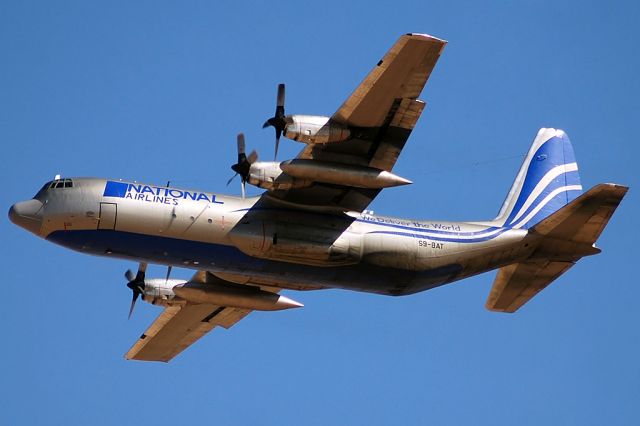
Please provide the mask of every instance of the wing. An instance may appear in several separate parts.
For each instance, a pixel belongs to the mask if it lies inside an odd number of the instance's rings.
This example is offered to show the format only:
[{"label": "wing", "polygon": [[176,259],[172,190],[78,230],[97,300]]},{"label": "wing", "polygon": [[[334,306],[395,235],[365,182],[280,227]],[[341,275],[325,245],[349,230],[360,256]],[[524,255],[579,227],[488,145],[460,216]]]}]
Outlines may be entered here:
[{"label": "wing", "polygon": [[[126,359],[149,361],[169,361],[218,325],[228,329],[249,314],[250,310],[219,306],[207,304],[185,304],[168,306],[143,334],[125,355]],[[209,280],[218,280],[205,271],[198,271],[190,281],[205,283]]]},{"label": "wing", "polygon": [[151,325],[125,355],[126,359],[149,361],[169,361],[218,325],[228,329],[252,311],[205,304],[188,304],[180,306],[168,306]]},{"label": "wing", "polygon": [[[351,166],[364,166],[390,172],[426,104],[418,98],[447,42],[425,34],[406,34],[399,39],[331,118],[333,121],[349,126],[351,133],[350,139],[340,142],[309,145],[296,157]],[[319,206],[342,211],[363,211],[381,190],[329,184],[316,183],[312,187],[268,192],[270,197],[298,205]]]},{"label": "wing", "polygon": [[388,120],[388,116],[394,104],[400,99],[415,100],[420,95],[446,43],[445,41],[423,34],[406,34],[401,37],[388,52],[332,117],[336,121],[356,127],[370,128],[383,126]]}]

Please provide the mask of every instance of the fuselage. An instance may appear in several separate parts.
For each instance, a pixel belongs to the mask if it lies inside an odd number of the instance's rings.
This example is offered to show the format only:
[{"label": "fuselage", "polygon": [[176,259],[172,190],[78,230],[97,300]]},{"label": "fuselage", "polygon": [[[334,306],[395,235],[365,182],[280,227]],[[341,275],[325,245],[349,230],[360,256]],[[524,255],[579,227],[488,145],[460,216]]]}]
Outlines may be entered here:
[{"label": "fuselage", "polygon": [[514,262],[529,255],[532,248],[524,239],[529,238],[526,230],[505,228],[483,223],[414,220],[379,216],[366,212],[322,213],[263,203],[262,197],[241,198],[199,191],[96,178],[73,178],[50,182],[31,200],[14,205],[10,211],[12,221],[47,240],[84,253],[209,271],[229,281],[295,289],[339,288],[392,295],[412,294]]}]

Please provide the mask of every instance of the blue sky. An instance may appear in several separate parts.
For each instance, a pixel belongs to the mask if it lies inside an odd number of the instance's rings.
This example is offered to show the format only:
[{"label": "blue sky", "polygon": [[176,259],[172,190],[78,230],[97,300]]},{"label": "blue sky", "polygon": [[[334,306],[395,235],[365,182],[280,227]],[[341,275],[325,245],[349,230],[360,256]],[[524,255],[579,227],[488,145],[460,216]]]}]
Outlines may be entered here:
[{"label": "blue sky", "polygon": [[[426,32],[450,41],[422,96],[428,105],[394,171],[416,182],[410,186],[385,190],[370,206],[376,213],[415,218],[478,220],[494,217],[538,127],[564,128],[572,140],[585,188],[604,181],[633,186],[598,243],[604,253],[585,259],[515,315],[491,313],[483,308],[495,273],[489,273],[414,296],[395,298],[341,291],[289,294],[306,305],[303,309],[272,313],[255,313],[229,331],[215,330],[168,365],[124,361],[123,354],[161,310],[141,303],[130,322],[126,320],[130,294],[122,274],[134,263],[82,255],[39,240],[5,220],[0,221],[4,308],[0,312],[5,331],[0,359],[0,423],[5,424],[451,424],[634,424],[639,422],[640,374],[639,288],[636,275],[638,154],[640,8],[636,2],[542,1],[486,2],[466,1],[272,3],[267,2],[0,2],[0,142],[4,150],[0,207],[31,197],[52,176],[104,176],[239,194],[238,182],[225,187],[235,155],[235,134],[244,131],[249,145],[268,159],[273,151],[273,132],[260,126],[273,112],[277,83],[287,83],[287,112],[331,115],[392,44],[405,32]],[[303,147],[283,139],[279,158],[291,158]],[[151,266],[149,275],[164,276],[164,269]],[[192,272],[175,270],[174,277],[188,277]]]}]

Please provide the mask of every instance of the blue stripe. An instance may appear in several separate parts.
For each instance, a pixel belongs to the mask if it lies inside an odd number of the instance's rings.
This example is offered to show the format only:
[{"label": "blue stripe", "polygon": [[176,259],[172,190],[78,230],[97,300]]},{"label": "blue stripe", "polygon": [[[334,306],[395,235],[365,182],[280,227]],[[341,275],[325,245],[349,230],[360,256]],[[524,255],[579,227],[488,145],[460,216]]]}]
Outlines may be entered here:
[{"label": "blue stripe", "polygon": [[[520,226],[522,228],[526,229],[537,224],[547,217],[551,215],[560,209],[555,207],[558,205],[556,204],[561,203],[561,207],[567,204],[566,200],[570,198],[572,199],[576,198],[577,194],[581,194],[581,191],[575,190],[567,190],[561,192],[548,201],[546,205],[539,210],[530,220]],[[519,220],[521,220],[527,215],[523,215]]]},{"label": "blue stripe", "polygon": [[[580,185],[578,171],[574,171],[562,174],[552,181],[549,184],[538,196],[531,204],[524,213],[519,216],[517,220],[515,220],[516,215],[519,211],[519,209],[514,209],[510,217],[514,217],[508,225],[511,225],[525,217],[532,211],[537,208],[542,201],[552,192],[559,188],[569,185]],[[547,205],[538,212],[534,217],[538,217],[546,211],[548,212],[542,218],[546,217],[550,214],[558,210],[559,208],[568,203],[568,191],[562,191],[550,200]],[[570,183],[575,181],[579,182],[577,183]],[[556,197],[562,197],[559,199]]]},{"label": "blue stripe", "polygon": [[390,235],[403,236],[412,238],[417,239],[425,239],[429,240],[446,242],[465,243],[474,243],[486,241],[494,239],[503,233],[509,230],[509,228],[503,228],[497,233],[489,236],[470,239],[461,239],[437,237],[398,232],[386,231],[374,231],[366,233],[368,234],[385,234]]},{"label": "blue stripe", "polygon": [[375,225],[385,226],[394,228],[414,231],[419,232],[431,233],[435,234],[455,236],[470,236],[482,234],[492,231],[497,230],[502,228],[498,227],[488,227],[481,231],[461,232],[463,231],[446,231],[413,227],[402,225],[385,223],[381,223],[363,219],[356,219],[356,222],[360,222]]}]

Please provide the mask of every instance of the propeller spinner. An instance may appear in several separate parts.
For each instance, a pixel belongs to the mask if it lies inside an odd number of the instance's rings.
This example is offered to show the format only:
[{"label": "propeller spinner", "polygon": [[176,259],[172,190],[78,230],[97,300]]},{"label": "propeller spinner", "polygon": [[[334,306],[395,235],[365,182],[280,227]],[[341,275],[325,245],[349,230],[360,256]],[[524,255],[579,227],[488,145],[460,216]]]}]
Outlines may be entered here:
[{"label": "propeller spinner", "polygon": [[285,84],[282,83],[278,85],[277,96],[277,103],[274,116],[270,118],[263,124],[263,129],[270,126],[274,127],[276,136],[275,145],[274,161],[276,160],[278,151],[280,138],[285,130],[287,123],[285,117],[285,111],[284,107],[285,101]]},{"label": "propeller spinner", "polygon": [[130,319],[135,306],[137,300],[139,296],[144,294],[145,285],[144,280],[147,267],[147,262],[140,262],[138,270],[135,277],[131,270],[127,270],[125,274],[126,279],[128,280],[127,287],[131,289],[133,293],[128,318]]}]

